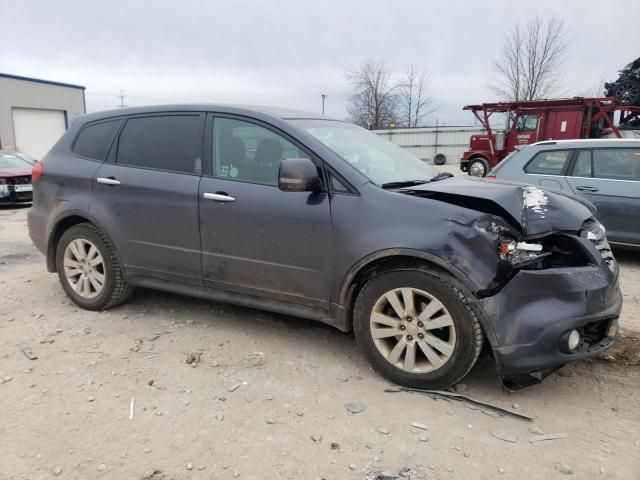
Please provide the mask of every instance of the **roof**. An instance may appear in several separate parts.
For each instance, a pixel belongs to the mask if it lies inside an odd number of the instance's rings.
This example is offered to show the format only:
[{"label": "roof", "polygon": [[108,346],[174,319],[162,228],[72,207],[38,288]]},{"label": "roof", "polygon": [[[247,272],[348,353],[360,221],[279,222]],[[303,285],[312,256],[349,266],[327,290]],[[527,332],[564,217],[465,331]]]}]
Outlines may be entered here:
[{"label": "roof", "polygon": [[621,139],[617,138],[603,138],[601,139],[577,139],[555,140],[551,140],[541,141],[531,144],[532,146],[551,145],[569,146],[586,144],[593,145],[591,144],[611,146],[623,144],[624,145],[636,145],[640,146],[640,140],[625,138]]},{"label": "roof", "polygon": [[337,119],[318,114],[291,109],[277,107],[234,104],[176,104],[121,108],[91,113],[83,116],[83,121],[97,120],[107,118],[125,115],[132,115],[161,112],[181,112],[198,111],[226,113],[251,116],[259,114],[284,120],[305,119],[318,119],[335,121]]},{"label": "roof", "polygon": [[86,87],[79,85],[65,83],[47,80],[28,77],[15,75],[12,74],[0,73],[0,78],[8,78],[10,79],[26,81],[64,87],[80,89],[85,90]]}]

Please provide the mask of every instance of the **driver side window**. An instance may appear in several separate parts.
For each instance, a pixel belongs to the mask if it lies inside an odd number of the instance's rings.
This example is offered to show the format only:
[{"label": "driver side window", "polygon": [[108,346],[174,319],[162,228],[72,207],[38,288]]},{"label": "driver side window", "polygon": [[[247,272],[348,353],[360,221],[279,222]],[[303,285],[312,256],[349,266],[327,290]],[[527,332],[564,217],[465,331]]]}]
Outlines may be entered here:
[{"label": "driver side window", "polygon": [[538,119],[536,115],[526,115],[518,118],[516,127],[517,131],[535,131],[537,128],[537,121]]},{"label": "driver side window", "polygon": [[310,158],[307,154],[290,142],[278,134],[264,127],[248,122],[226,118],[215,118],[213,128],[213,172],[216,177],[255,183],[277,186],[280,162],[284,159],[291,158]]}]

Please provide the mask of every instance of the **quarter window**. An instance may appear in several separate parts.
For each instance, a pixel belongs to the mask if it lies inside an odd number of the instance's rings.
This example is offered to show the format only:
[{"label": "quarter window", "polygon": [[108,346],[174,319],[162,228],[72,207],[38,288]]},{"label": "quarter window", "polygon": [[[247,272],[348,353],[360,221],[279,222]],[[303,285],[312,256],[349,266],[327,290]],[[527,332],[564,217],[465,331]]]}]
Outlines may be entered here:
[{"label": "quarter window", "polygon": [[202,115],[172,115],[130,118],[125,125],[118,141],[117,164],[187,173],[200,173],[201,169],[202,135]]},{"label": "quarter window", "polygon": [[557,175],[562,175],[569,156],[570,151],[556,150],[551,151],[541,152],[535,155],[533,159],[526,165],[525,170],[526,174]]},{"label": "quarter window", "polygon": [[283,159],[292,158],[310,158],[307,154],[292,143],[269,129],[248,122],[225,118],[215,118],[213,130],[213,170],[214,176],[255,183],[278,186],[278,174],[280,163]]},{"label": "quarter window", "polygon": [[640,180],[640,149],[623,148],[612,148],[608,149],[593,149],[593,176],[597,178],[624,180]]},{"label": "quarter window", "polygon": [[97,160],[104,161],[114,137],[121,123],[121,119],[117,119],[88,125],[83,128],[74,143],[72,151],[77,155]]}]

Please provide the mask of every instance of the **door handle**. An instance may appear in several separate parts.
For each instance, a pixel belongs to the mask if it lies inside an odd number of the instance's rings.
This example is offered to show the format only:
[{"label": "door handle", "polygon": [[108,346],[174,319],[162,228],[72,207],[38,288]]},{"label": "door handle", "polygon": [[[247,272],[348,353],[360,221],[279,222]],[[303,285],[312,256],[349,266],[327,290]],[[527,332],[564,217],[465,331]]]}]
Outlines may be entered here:
[{"label": "door handle", "polygon": [[580,191],[589,192],[598,192],[599,190],[598,188],[589,186],[577,186],[576,189]]},{"label": "door handle", "polygon": [[203,196],[206,199],[222,202],[234,202],[235,198],[231,196],[224,192],[217,192],[215,193],[204,193]]},{"label": "door handle", "polygon": [[119,185],[122,183],[121,182],[113,177],[99,177],[96,179],[97,183],[113,186]]}]

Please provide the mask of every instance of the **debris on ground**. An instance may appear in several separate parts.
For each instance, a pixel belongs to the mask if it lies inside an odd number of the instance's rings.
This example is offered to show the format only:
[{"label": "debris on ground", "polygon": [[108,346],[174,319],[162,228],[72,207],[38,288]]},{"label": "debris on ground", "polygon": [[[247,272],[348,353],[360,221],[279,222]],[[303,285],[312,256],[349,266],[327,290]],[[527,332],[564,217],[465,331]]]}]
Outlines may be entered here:
[{"label": "debris on ground", "polygon": [[360,413],[366,410],[366,406],[359,402],[355,401],[356,402],[350,402],[344,405],[345,408],[349,413],[354,414]]},{"label": "debris on ground", "polygon": [[390,393],[408,392],[409,393],[417,393],[429,396],[433,399],[440,398],[468,402],[478,406],[480,406],[494,410],[501,413],[506,414],[530,421],[534,418],[524,414],[500,407],[453,392],[441,390],[435,390],[419,389],[407,387],[391,387],[386,389],[383,391]]},{"label": "debris on ground", "polygon": [[501,431],[492,431],[491,434],[495,437],[499,439],[507,442],[516,443],[518,440],[518,436],[515,432]]},{"label": "debris on ground", "polygon": [[566,438],[569,436],[565,433],[556,433],[552,434],[544,434],[532,436],[528,438],[529,442],[534,443],[534,442],[551,440],[562,439]]},{"label": "debris on ground", "polygon": [[263,352],[253,352],[253,353],[245,357],[244,362],[246,367],[251,368],[258,368],[264,366],[266,363],[265,356]]},{"label": "debris on ground", "polygon": [[35,355],[30,347],[25,344],[20,344],[18,346],[24,355],[30,360],[34,360],[38,359],[37,355]]},{"label": "debris on ground", "polygon": [[574,473],[573,472],[572,468],[568,465],[564,463],[558,463],[555,465],[555,469],[559,472],[566,475],[571,475]]},{"label": "debris on ground", "polygon": [[191,352],[185,355],[188,357],[186,358],[185,363],[194,367],[199,363],[201,359],[201,355],[204,353],[203,350],[196,350],[198,351]]},{"label": "debris on ground", "polygon": [[544,434],[543,430],[536,426],[533,426],[528,429],[529,433],[530,433],[534,435],[542,435]]},{"label": "debris on ground", "polygon": [[428,427],[424,424],[416,422],[411,422],[410,426],[419,429],[424,430],[428,430]]},{"label": "debris on ground", "polygon": [[330,445],[331,450],[339,450],[340,448],[340,447],[339,443],[335,442],[332,442]]}]

